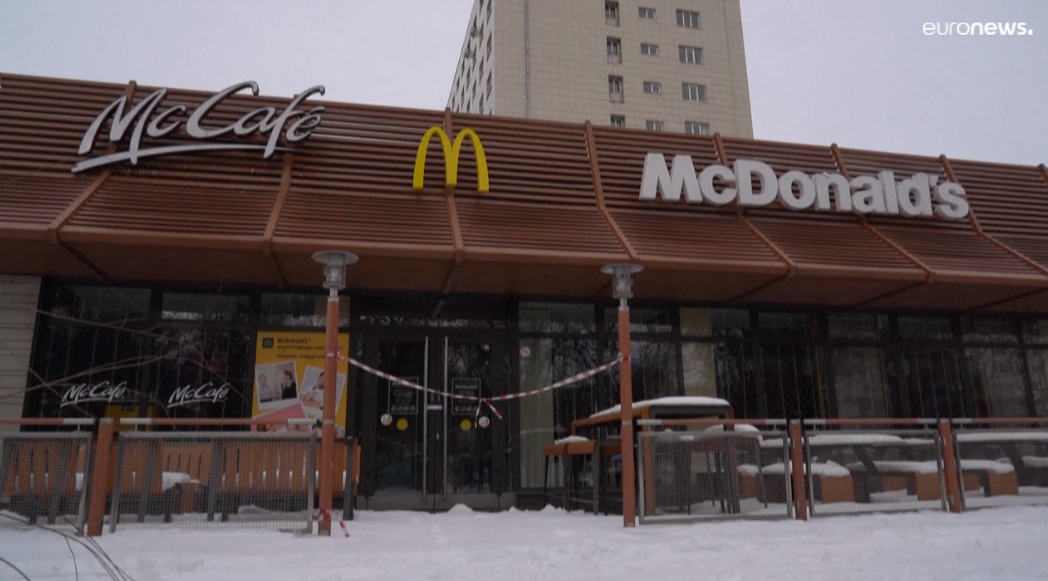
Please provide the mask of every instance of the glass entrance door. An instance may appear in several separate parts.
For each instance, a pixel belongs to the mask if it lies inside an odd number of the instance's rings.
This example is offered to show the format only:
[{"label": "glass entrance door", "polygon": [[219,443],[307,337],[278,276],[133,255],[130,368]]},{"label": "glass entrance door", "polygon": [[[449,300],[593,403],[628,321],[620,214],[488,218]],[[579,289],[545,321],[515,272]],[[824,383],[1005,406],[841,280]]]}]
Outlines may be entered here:
[{"label": "glass entrance door", "polygon": [[432,331],[421,336],[396,335],[363,337],[363,358],[365,363],[390,374],[415,382],[436,392],[426,393],[362,372],[358,375],[364,406],[362,491],[375,508],[422,509],[438,510],[460,503],[480,508],[490,505],[509,477],[504,473],[507,462],[492,451],[506,448],[506,422],[495,417],[491,408],[472,399],[506,393],[508,373],[503,346],[489,334],[458,334]]}]

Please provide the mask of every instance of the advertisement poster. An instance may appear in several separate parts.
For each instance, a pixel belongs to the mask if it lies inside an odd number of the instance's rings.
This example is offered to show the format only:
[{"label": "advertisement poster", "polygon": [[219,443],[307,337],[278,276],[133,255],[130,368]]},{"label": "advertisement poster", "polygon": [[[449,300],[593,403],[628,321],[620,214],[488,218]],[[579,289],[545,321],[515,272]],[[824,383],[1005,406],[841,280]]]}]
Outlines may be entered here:
[{"label": "advertisement poster", "polygon": [[[257,335],[252,408],[252,417],[278,420],[299,419],[321,420],[323,414],[324,372],[326,356],[324,332],[259,331]],[[335,425],[338,437],[344,435],[346,422],[347,404],[344,396],[348,374],[348,362],[340,360],[337,365]],[[339,353],[346,354],[349,350],[349,334],[339,334]],[[253,426],[253,429],[267,429],[277,431],[288,430],[287,424],[276,424],[271,426]]]}]

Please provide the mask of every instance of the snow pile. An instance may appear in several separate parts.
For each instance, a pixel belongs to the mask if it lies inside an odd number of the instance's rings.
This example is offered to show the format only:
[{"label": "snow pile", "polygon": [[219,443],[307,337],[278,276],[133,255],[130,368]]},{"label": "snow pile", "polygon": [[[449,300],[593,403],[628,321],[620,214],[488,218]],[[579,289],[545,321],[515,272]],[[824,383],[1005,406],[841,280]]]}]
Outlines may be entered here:
[{"label": "snow pile", "polygon": [[[832,461],[828,461],[825,463],[811,463],[812,474],[824,476],[828,476],[837,477],[850,475],[849,470],[843,466]],[[785,469],[784,463],[777,463],[764,466],[761,470],[767,474],[783,474]],[[807,463],[802,463],[805,468],[805,474],[807,474]]]},{"label": "snow pile", "polygon": [[[724,399],[701,396],[671,396],[634,402],[632,406],[634,410],[641,409],[653,406],[682,407],[722,407],[727,408],[731,405]],[[612,407],[598,412],[591,415],[590,418],[619,414],[621,409],[621,405],[616,405]]]},{"label": "snow pile", "polygon": [[[97,541],[131,577],[140,581],[221,581],[352,580],[365,581],[491,579],[502,581],[561,579],[576,581],[631,581],[652,578],[746,581],[757,579],[820,581],[972,581],[976,580],[1041,581],[1048,578],[1044,542],[1048,535],[1048,507],[1011,507],[952,514],[939,511],[853,516],[807,520],[711,522],[682,525],[650,525],[624,531],[621,517],[574,513],[549,508],[538,512],[437,514],[400,512],[359,512],[359,519],[345,523],[352,536],[346,540],[336,527],[332,538],[300,537],[268,530],[136,530],[104,535]],[[83,548],[75,543],[76,567],[63,537],[40,531],[17,531],[0,527],[0,554],[35,580],[104,581],[108,579]],[[15,571],[0,566],[0,580],[21,580]],[[760,505],[751,507],[772,513],[783,507]],[[720,513],[720,506],[696,509]]]},{"label": "snow pile", "polygon": [[553,444],[557,445],[569,443],[578,443],[589,442],[589,439],[581,436],[572,435],[554,441]]}]

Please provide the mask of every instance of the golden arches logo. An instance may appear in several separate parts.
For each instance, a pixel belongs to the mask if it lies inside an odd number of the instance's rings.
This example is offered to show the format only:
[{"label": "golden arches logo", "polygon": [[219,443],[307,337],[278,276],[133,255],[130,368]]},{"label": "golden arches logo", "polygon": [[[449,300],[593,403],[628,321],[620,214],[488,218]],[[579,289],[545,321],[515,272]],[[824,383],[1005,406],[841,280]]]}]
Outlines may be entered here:
[{"label": "golden arches logo", "polygon": [[477,168],[478,191],[484,193],[489,191],[489,177],[486,157],[482,143],[476,132],[471,129],[463,129],[457,135],[453,143],[447,134],[441,127],[433,126],[427,130],[420,143],[415,161],[413,188],[422,190],[424,183],[425,165],[428,153],[429,144],[434,136],[439,138],[445,160],[446,178],[446,185],[454,188],[457,184],[459,164],[459,159],[464,141],[469,138],[475,153]]}]

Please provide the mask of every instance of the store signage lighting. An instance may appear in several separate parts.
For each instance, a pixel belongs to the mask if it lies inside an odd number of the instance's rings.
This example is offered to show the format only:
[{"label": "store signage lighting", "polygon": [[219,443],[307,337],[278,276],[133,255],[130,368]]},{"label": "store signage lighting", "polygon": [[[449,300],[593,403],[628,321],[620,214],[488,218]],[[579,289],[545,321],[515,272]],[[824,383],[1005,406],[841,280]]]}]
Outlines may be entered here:
[{"label": "store signage lighting", "polygon": [[[921,172],[897,182],[893,171],[880,171],[877,176],[859,176],[850,180],[839,173],[808,174],[794,169],[777,176],[771,166],[759,161],[739,159],[732,167],[716,164],[707,166],[697,174],[691,156],[677,154],[669,167],[663,153],[649,153],[645,160],[639,200],[652,201],[659,197],[668,202],[679,202],[682,194],[688,203],[722,206],[733,203],[745,207],[767,206],[777,201],[787,209],[845,212],[912,217],[938,217],[953,220],[966,218],[970,211],[962,185],[948,181],[939,182],[939,176]],[[723,183],[719,190],[714,185],[715,178]],[[755,181],[760,185],[755,192],[753,185]]]},{"label": "store signage lighting", "polygon": [[226,401],[231,390],[231,385],[226,383],[219,387],[215,387],[213,383],[209,382],[195,388],[189,385],[175,389],[169,398],[168,405],[169,409],[191,404],[204,403],[210,403],[214,404]]},{"label": "store signage lighting", "polygon": [[113,386],[108,380],[95,384],[78,384],[69,387],[63,395],[59,407],[65,407],[82,403],[123,401],[129,392],[125,381]]},{"label": "store signage lighting", "polygon": [[[258,108],[246,113],[234,122],[224,126],[206,124],[208,114],[231,95],[249,88],[256,97],[260,92],[256,82],[246,81],[224,89],[203,102],[184,119],[179,118],[188,112],[187,106],[180,104],[158,111],[168,92],[167,88],[157,89],[125,113],[130,104],[126,95],[115,100],[98,115],[83,136],[78,153],[84,155],[91,153],[98,135],[107,119],[111,119],[107,141],[115,144],[121,142],[130,129],[131,133],[127,150],[82,160],[71,169],[73,173],[128,160],[135,165],[140,158],[204,151],[255,150],[263,152],[262,159],[268,159],[276,151],[287,151],[286,147],[278,146],[282,134],[286,143],[295,143],[307,139],[321,122],[325,106],[315,106],[307,112],[297,108],[309,96],[326,93],[323,86],[314,86],[295,96],[284,110],[279,112],[272,106]],[[159,139],[170,135],[184,125],[185,135],[202,142],[142,148],[143,137]],[[243,139],[256,133],[269,137],[265,144],[254,142],[213,142],[216,138],[232,134]]]}]

